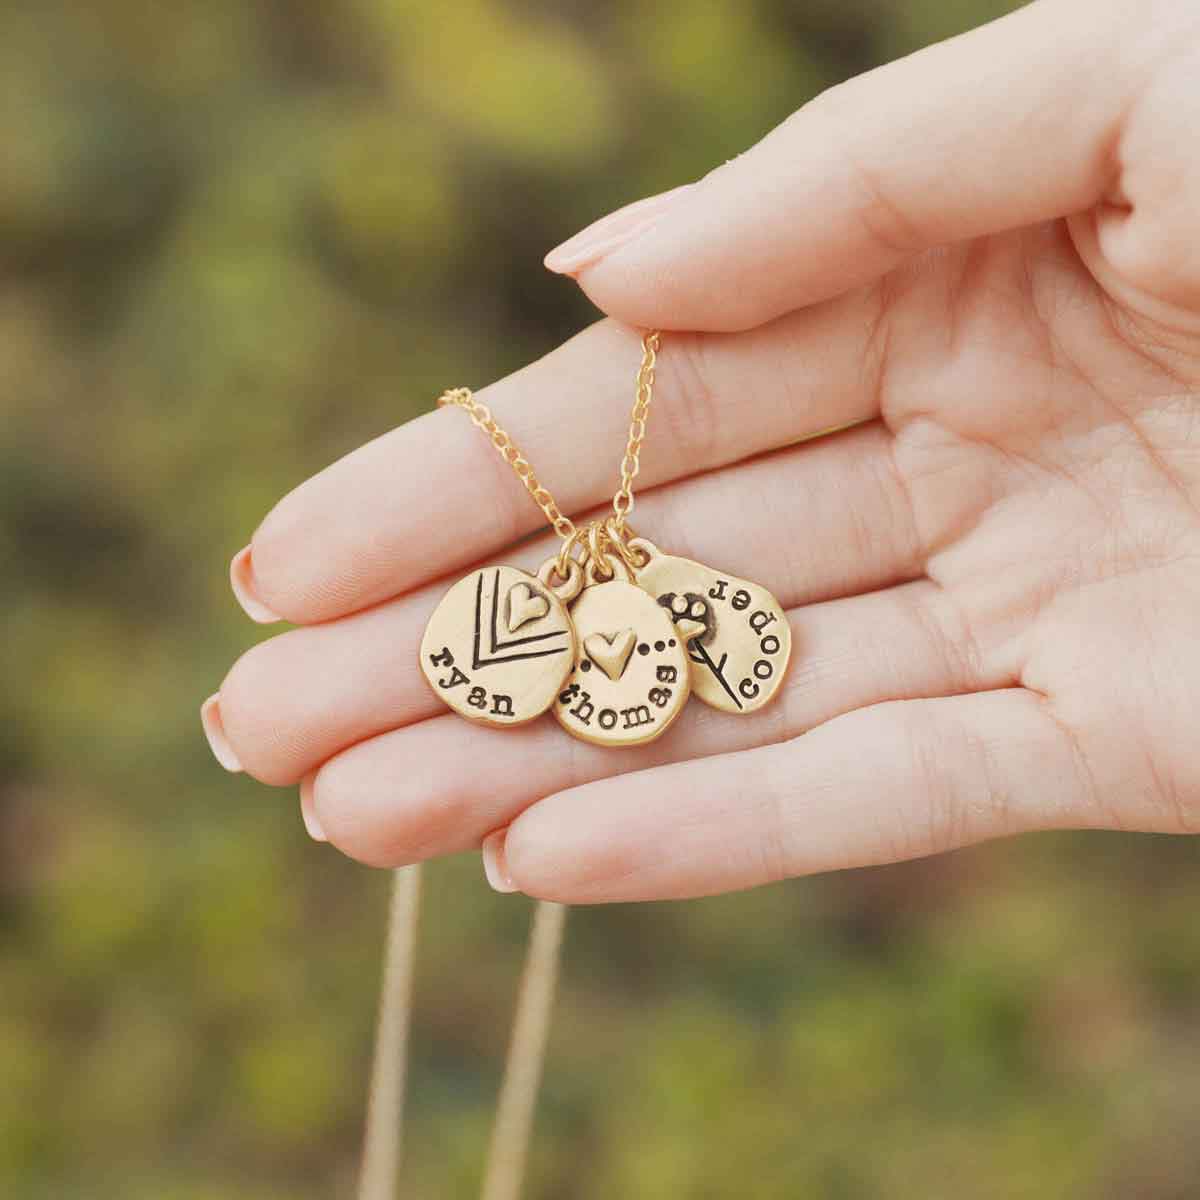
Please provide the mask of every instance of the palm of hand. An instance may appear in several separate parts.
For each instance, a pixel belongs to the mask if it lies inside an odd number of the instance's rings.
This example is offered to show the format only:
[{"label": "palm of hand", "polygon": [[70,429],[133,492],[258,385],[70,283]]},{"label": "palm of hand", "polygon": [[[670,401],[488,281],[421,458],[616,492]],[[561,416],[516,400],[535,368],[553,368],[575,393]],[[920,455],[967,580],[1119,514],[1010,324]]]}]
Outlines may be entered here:
[{"label": "palm of hand", "polygon": [[[998,814],[1015,828],[1062,823],[1193,831],[1200,822],[1200,772],[1189,737],[1199,714],[1200,664],[1190,650],[1200,588],[1200,455],[1195,444],[1196,384],[1177,375],[1170,351],[1142,342],[1136,321],[1107,296],[1080,260],[1065,223],[977,242],[900,273],[882,284],[891,349],[881,369],[881,413],[895,435],[894,462],[910,504],[914,543],[937,598],[929,601],[951,668],[967,687],[1022,687],[1060,731],[1072,763],[1035,794],[1015,797],[1046,806],[1039,812]],[[980,743],[970,751],[986,758],[990,747]],[[991,801],[1007,803],[1003,787]]]}]

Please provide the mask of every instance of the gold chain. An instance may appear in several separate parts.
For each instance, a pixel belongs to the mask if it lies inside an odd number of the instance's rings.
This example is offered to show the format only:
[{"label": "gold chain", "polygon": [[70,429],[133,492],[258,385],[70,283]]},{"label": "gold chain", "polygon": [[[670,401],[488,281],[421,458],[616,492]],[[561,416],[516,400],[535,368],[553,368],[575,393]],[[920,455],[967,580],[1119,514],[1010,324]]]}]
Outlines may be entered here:
[{"label": "gold chain", "polygon": [[450,389],[437,398],[437,407],[462,407],[474,424],[487,435],[495,448],[514,471],[564,544],[559,556],[560,575],[565,574],[566,558],[577,543],[590,543],[596,546],[615,549],[629,562],[626,535],[631,532],[625,523],[634,505],[633,483],[640,469],[640,454],[646,434],[646,422],[653,395],[656,361],[661,339],[659,331],[645,333],[642,342],[642,359],[636,378],[635,394],[626,447],[620,466],[620,486],[613,499],[614,516],[582,532],[562,513],[552,495],[539,481],[531,465],[509,435],[495,420],[488,406],[476,399],[469,388]]},{"label": "gold chain", "polygon": [[653,394],[657,354],[660,343],[660,332],[655,331],[645,334],[642,343],[643,356],[636,379],[635,402],[633,407],[626,450],[620,465],[621,485],[613,499],[616,532],[622,534],[626,520],[634,505],[633,482],[640,469],[640,454],[646,433],[646,421]]},{"label": "gold chain", "polygon": [[477,400],[469,388],[449,389],[437,398],[437,407],[456,406],[465,410],[473,423],[487,435],[496,449],[518,476],[531,496],[541,509],[554,530],[561,538],[571,538],[576,532],[573,522],[560,511],[552,495],[539,481],[530,464],[505,430],[498,425],[487,405]]}]

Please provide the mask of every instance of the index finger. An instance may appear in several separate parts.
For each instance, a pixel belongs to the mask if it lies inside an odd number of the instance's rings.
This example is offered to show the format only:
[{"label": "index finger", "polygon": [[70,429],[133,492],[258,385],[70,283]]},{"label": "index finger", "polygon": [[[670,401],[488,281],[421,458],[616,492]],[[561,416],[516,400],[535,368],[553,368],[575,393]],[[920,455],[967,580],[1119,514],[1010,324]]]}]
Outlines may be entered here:
[{"label": "index finger", "polygon": [[[374,604],[488,556],[541,526],[544,517],[495,448],[462,412],[447,408],[418,418],[358,449],[301,485],[274,508],[230,568],[234,589],[248,614],[263,622],[283,617],[301,624],[327,620]],[[638,484],[643,489],[773,449],[824,429],[868,418],[877,411],[870,347],[878,314],[874,297],[861,293],[739,336],[671,336],[660,351],[658,375]],[[609,321],[596,324],[548,356],[479,393],[568,515],[599,505],[616,489],[641,351],[639,333]]]}]

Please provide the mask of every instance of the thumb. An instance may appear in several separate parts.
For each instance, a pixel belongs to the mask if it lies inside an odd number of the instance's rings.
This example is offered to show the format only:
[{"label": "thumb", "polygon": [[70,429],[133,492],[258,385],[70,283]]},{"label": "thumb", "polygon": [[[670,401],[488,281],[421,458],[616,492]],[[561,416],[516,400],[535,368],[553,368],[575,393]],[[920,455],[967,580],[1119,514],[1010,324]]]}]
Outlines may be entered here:
[{"label": "thumb", "polygon": [[720,331],[746,328],[877,278],[907,257],[928,248],[1090,208],[1116,179],[1115,144],[1124,112],[1150,53],[1151,5],[1040,0],[1026,9],[839,85],[800,110],[748,152],[691,185],[637,203],[596,223],[547,255],[548,269],[573,276],[602,311],[636,326]]}]

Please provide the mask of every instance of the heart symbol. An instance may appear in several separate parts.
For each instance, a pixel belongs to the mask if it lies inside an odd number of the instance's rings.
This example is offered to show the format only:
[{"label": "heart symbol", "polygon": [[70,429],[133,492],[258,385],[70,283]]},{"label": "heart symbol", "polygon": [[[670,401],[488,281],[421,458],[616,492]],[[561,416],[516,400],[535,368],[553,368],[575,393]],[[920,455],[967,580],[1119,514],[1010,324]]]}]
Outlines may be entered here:
[{"label": "heart symbol", "polygon": [[611,636],[596,632],[584,638],[584,649],[588,657],[613,681],[619,680],[624,671],[636,645],[636,636],[633,629],[629,628]]},{"label": "heart symbol", "polygon": [[549,611],[549,603],[545,596],[533,589],[528,583],[519,582],[510,589],[507,598],[507,623],[509,633],[514,632],[528,622],[545,616]]}]

